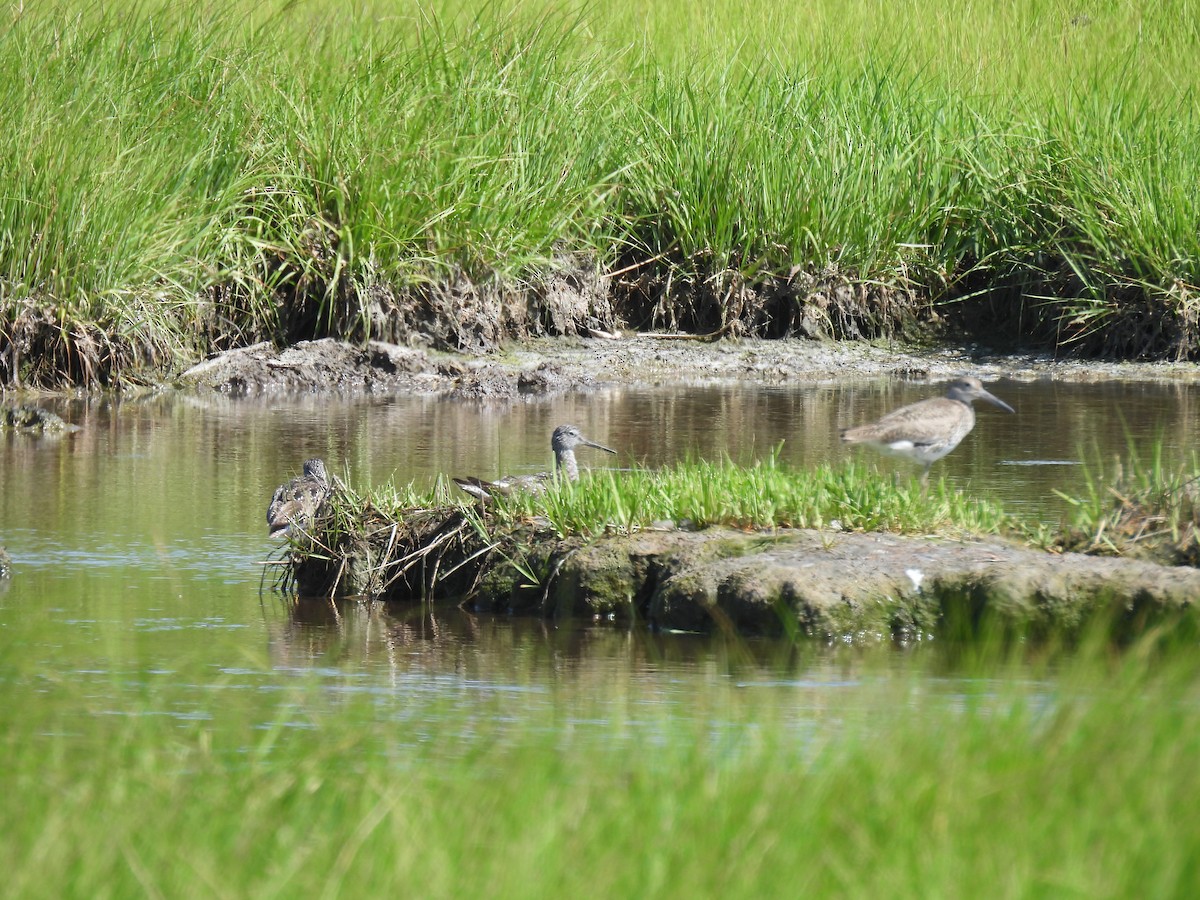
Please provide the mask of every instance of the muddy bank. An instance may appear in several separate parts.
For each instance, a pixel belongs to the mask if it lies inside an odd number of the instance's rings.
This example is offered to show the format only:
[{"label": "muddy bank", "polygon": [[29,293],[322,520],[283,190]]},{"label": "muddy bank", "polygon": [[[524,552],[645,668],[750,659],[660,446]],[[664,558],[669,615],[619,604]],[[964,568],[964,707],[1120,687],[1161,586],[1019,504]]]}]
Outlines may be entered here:
[{"label": "muddy bank", "polygon": [[[1043,322],[1021,301],[1015,309],[968,302],[940,306],[910,286],[881,285],[834,271],[811,273],[801,270],[751,283],[732,270],[697,279],[645,270],[635,262],[605,276],[588,260],[568,260],[518,285],[464,281],[399,291],[379,283],[353,290],[328,309],[324,289],[274,300],[275,321],[245,322],[230,335],[224,314],[230,291],[215,289],[199,299],[200,321],[157,320],[131,335],[103,320],[60,329],[55,306],[30,301],[0,309],[0,388],[126,388],[159,384],[182,359],[212,349],[214,355],[183,372],[179,382],[246,396],[277,391],[411,390],[478,373],[485,396],[521,393],[520,385],[505,386],[520,358],[532,354],[562,372],[546,380],[551,391],[583,373],[620,380],[751,377],[769,383],[804,373],[933,374],[979,364],[1077,372],[1117,369],[1128,378],[1126,365],[1079,358],[1175,361],[1195,359],[1199,340],[1193,321],[1136,306],[1128,317],[1114,316],[1100,337],[1061,326],[1062,309]],[[1163,371],[1169,362],[1133,364],[1132,371]],[[996,347],[1035,349],[1012,356],[997,354]],[[1011,334],[1014,320],[1023,322],[1033,333]],[[255,339],[270,339],[229,350],[231,343]],[[345,340],[343,351],[329,349]]]},{"label": "muddy bank", "polygon": [[187,369],[177,381],[185,389],[217,392],[233,397],[309,394],[370,394],[439,393],[462,399],[509,399],[589,388],[597,379],[579,366],[559,365],[541,358],[492,360],[432,352],[375,341],[361,347],[331,339],[303,342],[280,350],[267,342],[224,352]]},{"label": "muddy bank", "polygon": [[557,539],[549,529],[530,524],[487,543],[462,515],[430,512],[398,525],[376,515],[355,539],[342,530],[323,534],[320,548],[290,555],[292,585],[300,595],[365,596],[394,603],[447,602],[482,611],[561,618],[584,617],[622,622],[645,621],[655,628],[772,634],[797,633],[828,639],[934,636],[993,619],[1031,631],[1075,630],[1097,615],[1115,615],[1131,627],[1191,608],[1200,597],[1200,570],[1132,560],[1044,552],[996,540],[978,541],[894,535],[786,530],[750,533],[723,528],[689,531],[668,529],[594,539]]},{"label": "muddy bank", "polygon": [[601,540],[564,558],[538,612],[555,616],[594,615],[644,619],[661,628],[707,631],[719,628],[758,633],[799,633],[826,638],[944,635],[947,627],[974,626],[989,617],[1032,631],[1074,630],[1100,613],[1136,618],[1179,612],[1200,597],[1200,572],[1134,561],[1040,552],[997,541],[963,541],[881,534],[786,531],[757,536],[717,529],[693,534],[647,534]]},{"label": "muddy bank", "polygon": [[267,342],[218,354],[186,370],[176,383],[185,389],[217,392],[236,397],[301,394],[434,392],[465,399],[502,400],[589,389],[604,384],[638,385],[744,383],[771,385],[799,381],[817,383],[859,378],[886,377],[938,380],[969,371],[987,380],[996,377],[1090,381],[1109,379],[1199,380],[1200,368],[1190,364],[1062,361],[1043,355],[997,355],[969,347],[922,351],[857,343],[840,343],[793,339],[768,340],[748,338],[701,342],[681,337],[615,336],[603,338],[539,339],[508,347],[504,352],[485,357],[439,352],[374,341],[362,347],[331,339],[303,342],[280,350]]}]

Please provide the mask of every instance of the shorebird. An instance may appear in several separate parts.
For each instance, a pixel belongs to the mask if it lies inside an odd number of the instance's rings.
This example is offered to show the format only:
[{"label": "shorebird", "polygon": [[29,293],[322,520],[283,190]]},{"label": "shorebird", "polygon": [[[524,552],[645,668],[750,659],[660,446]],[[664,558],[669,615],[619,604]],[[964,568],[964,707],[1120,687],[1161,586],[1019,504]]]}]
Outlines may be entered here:
[{"label": "shorebird", "polygon": [[976,377],[963,377],[951,383],[944,397],[927,399],[894,410],[875,422],[842,430],[840,439],[847,443],[865,443],[885,453],[905,457],[924,465],[920,480],[926,484],[931,464],[949,454],[973,428],[976,421],[972,405],[973,400],[985,400],[1011,413],[1013,408],[987,391]]},{"label": "shorebird", "polygon": [[270,537],[279,537],[287,534],[292,526],[296,525],[303,529],[309,527],[315,514],[329,493],[330,486],[324,461],[318,457],[303,462],[303,474],[276,488],[266,514]]},{"label": "shorebird", "polygon": [[[454,478],[455,483],[464,491],[482,501],[490,500],[494,496],[511,494],[520,491],[535,493],[542,491],[553,476],[549,473],[544,473],[504,477],[491,481],[487,481],[472,477]],[[586,438],[576,425],[560,425],[553,431],[551,445],[556,461],[555,474],[561,473],[567,480],[576,481],[579,477],[579,470],[574,451],[577,446],[591,447],[612,454],[616,451]]]}]

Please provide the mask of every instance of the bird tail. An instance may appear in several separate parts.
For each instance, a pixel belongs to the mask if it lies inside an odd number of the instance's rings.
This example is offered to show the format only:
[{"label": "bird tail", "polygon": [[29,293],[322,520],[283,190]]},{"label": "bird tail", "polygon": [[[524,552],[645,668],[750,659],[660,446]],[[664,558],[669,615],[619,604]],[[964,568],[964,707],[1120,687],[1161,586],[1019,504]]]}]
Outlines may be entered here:
[{"label": "bird tail", "polygon": [[475,477],[454,477],[453,480],[463,491],[479,500],[483,501],[492,500],[492,495],[491,491],[494,487],[491,483]]}]

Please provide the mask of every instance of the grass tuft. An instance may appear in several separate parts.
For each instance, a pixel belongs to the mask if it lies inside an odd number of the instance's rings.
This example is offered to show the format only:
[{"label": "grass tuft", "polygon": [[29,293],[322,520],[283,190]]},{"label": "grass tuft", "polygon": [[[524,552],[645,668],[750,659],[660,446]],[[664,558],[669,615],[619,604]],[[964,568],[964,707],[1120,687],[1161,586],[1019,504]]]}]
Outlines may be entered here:
[{"label": "grass tuft", "polygon": [[1200,566],[1200,460],[1194,452],[1191,459],[1174,466],[1165,464],[1161,440],[1155,441],[1146,457],[1130,438],[1125,458],[1117,458],[1109,465],[1094,461],[1084,468],[1085,486],[1081,497],[1063,497],[1071,506],[1070,520],[1061,537],[1063,547],[1094,553],[1148,557],[1173,565]]},{"label": "grass tuft", "polygon": [[543,515],[560,535],[594,535],[612,530],[629,532],[662,521],[698,528],[719,525],[748,529],[781,527],[913,533],[945,532],[995,534],[1010,524],[1000,505],[968,498],[939,479],[926,490],[915,480],[894,480],[857,461],[822,465],[810,470],[797,470],[784,465],[775,453],[747,467],[728,460],[684,462],[657,470],[595,470],[577,482],[556,482],[542,494],[517,494],[497,504],[497,514],[501,522]]}]

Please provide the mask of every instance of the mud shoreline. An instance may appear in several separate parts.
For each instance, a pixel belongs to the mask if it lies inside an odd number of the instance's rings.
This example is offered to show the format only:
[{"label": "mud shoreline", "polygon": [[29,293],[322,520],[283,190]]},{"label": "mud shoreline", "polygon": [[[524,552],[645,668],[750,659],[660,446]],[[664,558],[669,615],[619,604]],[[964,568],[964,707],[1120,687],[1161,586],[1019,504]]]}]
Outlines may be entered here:
[{"label": "mud shoreline", "polygon": [[1200,570],[1140,560],[1047,552],[1004,539],[785,529],[740,530],[717,526],[701,529],[658,527],[591,538],[561,537],[535,523],[493,533],[486,543],[453,509],[420,511],[396,524],[368,512],[352,533],[316,526],[316,545],[290,548],[290,587],[298,597],[356,598],[398,605],[453,604],[478,612],[627,624],[641,622],[658,630],[802,635],[823,640],[862,641],[909,640],[970,634],[992,626],[1027,634],[1076,633],[1095,621],[1128,635],[1165,619],[1193,614],[1200,596]]},{"label": "mud shoreline", "polygon": [[546,338],[526,341],[485,356],[439,352],[374,341],[362,347],[331,339],[303,342],[279,350],[267,342],[224,352],[187,369],[173,383],[180,388],[240,397],[361,393],[437,393],[459,398],[501,400],[588,390],[605,385],[695,385],[729,383],[776,385],[799,381],[816,384],[885,377],[937,381],[968,372],[984,379],[1099,381],[1114,379],[1200,381],[1200,366],[1193,363],[1099,361],[1056,358],[1048,354],[1005,354],[970,346],[931,349],[798,339],[725,339],[709,342],[679,335],[588,338]]}]

